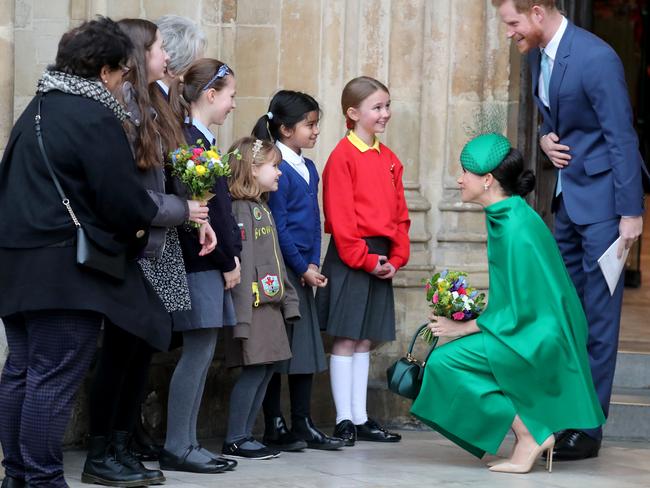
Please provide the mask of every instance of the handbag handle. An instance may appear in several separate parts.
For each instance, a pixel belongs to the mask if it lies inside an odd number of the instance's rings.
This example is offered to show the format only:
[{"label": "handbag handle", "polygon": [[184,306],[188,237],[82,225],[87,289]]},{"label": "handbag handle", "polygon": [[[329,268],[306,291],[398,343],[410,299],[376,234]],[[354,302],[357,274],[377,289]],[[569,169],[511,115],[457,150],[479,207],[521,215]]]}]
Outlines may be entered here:
[{"label": "handbag handle", "polygon": [[35,129],[39,147],[41,153],[49,173],[55,185],[61,199],[62,203],[66,208],[74,224],[78,228],[82,227],[74,212],[71,206],[68,198],[67,198],[53,169],[50,161],[45,150],[42,136],[41,119],[41,110],[43,95],[41,92],[38,99],[37,113],[35,117]]},{"label": "handbag handle", "polygon": [[423,330],[428,327],[429,323],[425,323],[419,327],[413,336],[406,354],[406,361],[417,364],[424,367],[429,357],[438,343],[438,337],[436,336],[433,337],[433,342],[429,351],[424,361],[420,361],[412,355],[413,349],[418,338]]}]

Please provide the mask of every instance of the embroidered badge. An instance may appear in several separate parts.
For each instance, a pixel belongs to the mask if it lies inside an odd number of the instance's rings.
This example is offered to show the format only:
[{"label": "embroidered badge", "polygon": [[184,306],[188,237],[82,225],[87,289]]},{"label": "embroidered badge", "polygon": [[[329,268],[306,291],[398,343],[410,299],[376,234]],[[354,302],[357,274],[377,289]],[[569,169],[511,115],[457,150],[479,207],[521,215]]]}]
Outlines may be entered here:
[{"label": "embroidered badge", "polygon": [[261,220],[262,216],[262,215],[261,211],[259,207],[254,207],[253,210],[253,215],[256,221],[257,219],[257,221]]},{"label": "embroidered badge", "polygon": [[280,283],[277,275],[268,274],[260,280],[262,285],[264,294],[269,297],[273,297],[273,296],[277,295],[280,290]]},{"label": "embroidered badge", "polygon": [[244,241],[246,240],[246,232],[243,223],[238,223],[239,231],[240,229],[241,240]]}]

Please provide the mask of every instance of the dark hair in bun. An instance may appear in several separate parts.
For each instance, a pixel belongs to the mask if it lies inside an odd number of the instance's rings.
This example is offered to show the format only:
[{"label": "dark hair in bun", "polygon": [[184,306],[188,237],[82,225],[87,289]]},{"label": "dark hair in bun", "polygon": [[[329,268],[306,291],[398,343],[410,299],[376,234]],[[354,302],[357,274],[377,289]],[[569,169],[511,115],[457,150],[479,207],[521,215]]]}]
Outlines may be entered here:
[{"label": "dark hair in bun", "polygon": [[491,173],[500,184],[505,194],[509,196],[518,195],[524,197],[534,189],[535,185],[535,176],[532,170],[524,170],[524,163],[522,154],[518,149],[512,148],[500,164]]}]

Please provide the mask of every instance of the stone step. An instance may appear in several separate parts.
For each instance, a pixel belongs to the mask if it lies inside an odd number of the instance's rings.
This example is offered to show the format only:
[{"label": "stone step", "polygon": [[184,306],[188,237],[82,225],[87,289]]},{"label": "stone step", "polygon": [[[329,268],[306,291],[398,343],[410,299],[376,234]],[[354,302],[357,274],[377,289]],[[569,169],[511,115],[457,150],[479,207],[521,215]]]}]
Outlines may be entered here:
[{"label": "stone step", "polygon": [[613,392],[608,420],[604,428],[604,436],[611,439],[620,439],[640,441],[650,441],[650,389],[640,388],[626,388],[616,387]]},{"label": "stone step", "polygon": [[622,388],[631,388],[650,389],[650,354],[644,353],[618,351],[616,369],[614,379],[614,386]]}]

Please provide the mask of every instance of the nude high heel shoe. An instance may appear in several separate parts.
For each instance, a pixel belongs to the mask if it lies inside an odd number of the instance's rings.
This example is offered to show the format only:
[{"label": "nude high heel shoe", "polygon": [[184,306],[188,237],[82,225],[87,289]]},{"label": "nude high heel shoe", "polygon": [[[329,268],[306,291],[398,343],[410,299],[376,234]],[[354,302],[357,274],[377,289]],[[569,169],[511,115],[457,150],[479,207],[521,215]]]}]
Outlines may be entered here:
[{"label": "nude high heel shoe", "polygon": [[515,464],[510,462],[506,462],[493,465],[489,469],[494,472],[523,474],[531,471],[536,460],[545,451],[547,451],[546,468],[549,472],[552,472],[553,451],[555,440],[554,435],[550,435],[545,441],[530,453],[526,463],[522,464]]}]

